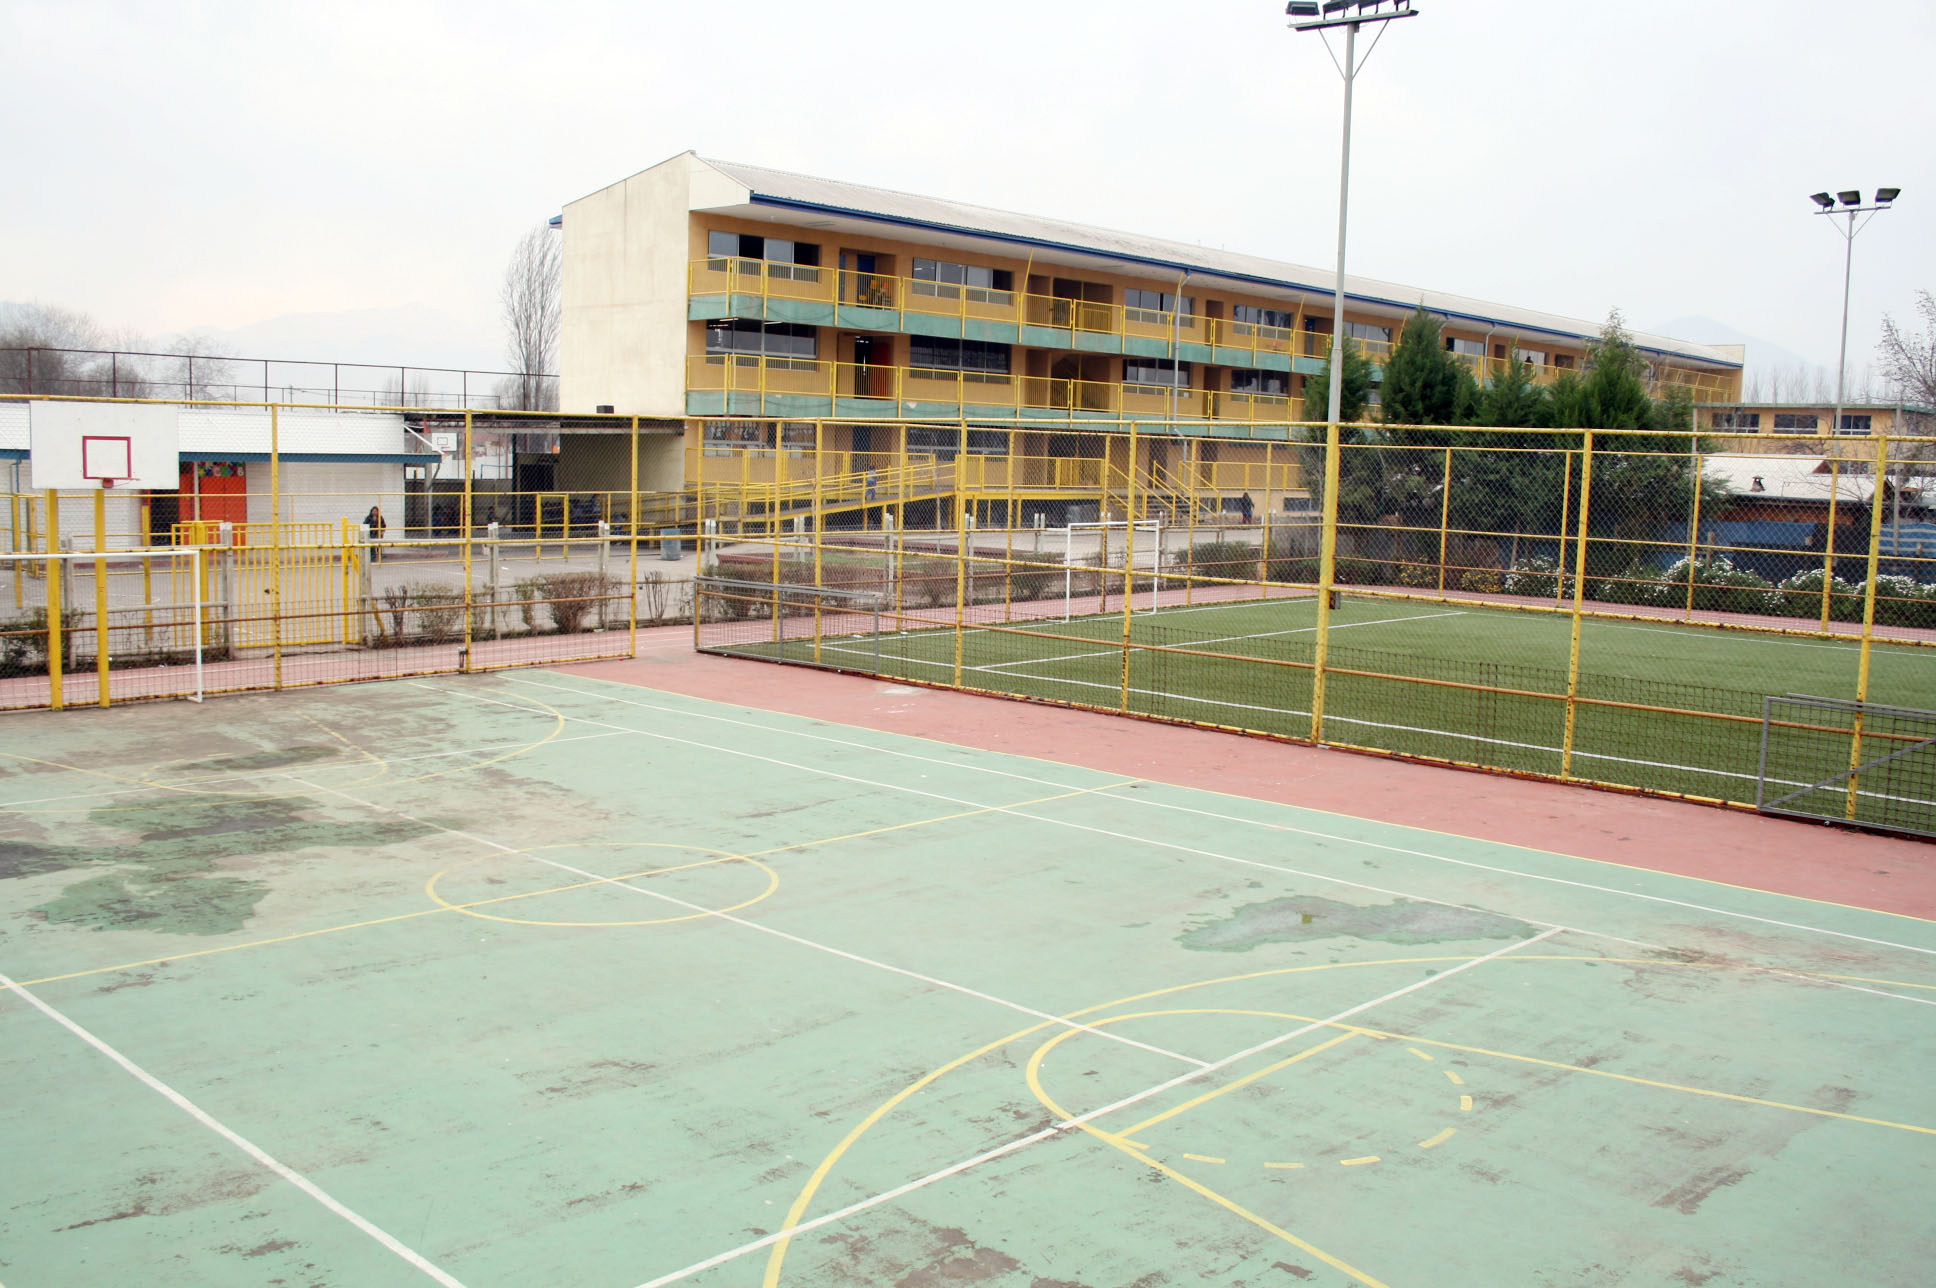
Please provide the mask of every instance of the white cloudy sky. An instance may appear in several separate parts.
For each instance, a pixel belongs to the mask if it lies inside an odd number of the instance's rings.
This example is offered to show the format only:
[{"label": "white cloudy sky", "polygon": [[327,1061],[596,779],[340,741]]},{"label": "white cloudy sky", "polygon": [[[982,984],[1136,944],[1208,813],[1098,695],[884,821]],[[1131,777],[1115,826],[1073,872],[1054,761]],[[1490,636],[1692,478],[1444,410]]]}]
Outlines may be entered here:
[{"label": "white cloudy sky", "polygon": [[[714,156],[1225,246],[1307,264],[1329,264],[1335,228],[1340,81],[1316,38],[1287,32],[1279,0],[983,1],[979,4],[439,2],[293,4],[10,0],[0,8],[1,83],[0,300],[56,302],[149,334],[238,327],[281,315],[426,304],[492,357],[496,284],[511,243],[567,201],[688,148]],[[1638,327],[1701,314],[1825,364],[1834,362],[1843,246],[1806,199],[1820,188],[1901,186],[1905,197],[1857,240],[1850,367],[1869,362],[1884,311],[1908,319],[1917,288],[1936,289],[1936,147],[1930,142],[1936,3],[1884,0],[1851,9],[1817,0],[1417,0],[1422,16],[1395,25],[1360,79],[1353,162],[1352,271],[1597,320],[1617,305]]]}]

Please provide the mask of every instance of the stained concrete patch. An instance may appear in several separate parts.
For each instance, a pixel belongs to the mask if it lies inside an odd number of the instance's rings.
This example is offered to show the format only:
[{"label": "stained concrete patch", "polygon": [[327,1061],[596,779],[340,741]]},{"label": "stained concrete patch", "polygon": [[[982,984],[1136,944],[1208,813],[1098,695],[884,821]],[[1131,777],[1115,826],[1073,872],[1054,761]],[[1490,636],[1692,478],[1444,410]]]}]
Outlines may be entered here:
[{"label": "stained concrete patch", "polygon": [[341,744],[310,744],[235,755],[214,757],[175,765],[169,773],[176,775],[188,773],[226,773],[269,770],[338,759],[345,756],[345,747]]},{"label": "stained concrete patch", "polygon": [[1184,947],[1200,951],[1242,952],[1270,943],[1290,943],[1337,937],[1351,937],[1407,945],[1456,941],[1523,938],[1533,929],[1520,921],[1481,911],[1401,898],[1385,905],[1359,906],[1317,896],[1296,896],[1240,906],[1231,916],[1196,926],[1177,937]]},{"label": "stained concrete patch", "polygon": [[435,829],[410,821],[338,823],[309,818],[317,804],[301,797],[270,798],[212,795],[185,802],[178,796],[93,810],[88,821],[126,839],[89,845],[0,840],[0,881],[91,869],[91,874],[65,887],[55,899],[28,910],[49,922],[102,930],[127,929],[202,936],[230,933],[242,927],[272,887],[265,881],[215,871],[219,863],[232,868],[239,862],[261,867],[266,856],[314,847],[357,848],[412,840]]}]

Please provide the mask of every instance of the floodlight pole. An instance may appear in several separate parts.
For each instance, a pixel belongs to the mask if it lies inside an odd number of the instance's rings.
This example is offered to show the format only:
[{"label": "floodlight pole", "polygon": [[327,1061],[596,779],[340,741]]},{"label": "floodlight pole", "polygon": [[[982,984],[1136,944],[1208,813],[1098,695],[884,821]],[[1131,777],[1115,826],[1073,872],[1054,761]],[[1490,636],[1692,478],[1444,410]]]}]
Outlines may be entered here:
[{"label": "floodlight pole", "polygon": [[1344,85],[1339,206],[1332,339],[1328,388],[1327,425],[1341,422],[1343,349],[1345,297],[1345,275],[1351,128],[1354,84],[1356,71],[1355,40],[1359,24],[1351,23],[1346,26],[1344,62],[1342,68]]},{"label": "floodlight pole", "polygon": [[[1846,353],[1851,292],[1853,242],[1856,234],[1872,220],[1874,215],[1889,209],[1894,198],[1894,190],[1886,190],[1890,201],[1877,200],[1873,205],[1852,205],[1839,210],[1826,205],[1815,213],[1831,216],[1831,225],[1845,240],[1845,274],[1837,373],[1836,402],[1831,428],[1831,436],[1839,435],[1844,412],[1846,383]],[[1832,216],[1847,214],[1847,227],[1842,227]],[[1858,224],[1857,215],[1867,214],[1871,218]],[[1820,204],[1828,194],[1813,198]]]}]

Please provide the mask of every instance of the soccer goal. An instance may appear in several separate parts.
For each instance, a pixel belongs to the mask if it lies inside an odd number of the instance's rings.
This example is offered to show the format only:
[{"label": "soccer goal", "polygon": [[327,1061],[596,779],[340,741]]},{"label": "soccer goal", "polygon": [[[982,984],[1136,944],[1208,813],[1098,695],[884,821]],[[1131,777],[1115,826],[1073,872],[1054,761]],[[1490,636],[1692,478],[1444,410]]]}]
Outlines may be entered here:
[{"label": "soccer goal", "polygon": [[126,550],[0,553],[0,686],[0,708],[91,703],[155,697],[203,698],[205,646],[209,643],[209,616],[199,549],[189,547],[152,547]]},{"label": "soccer goal", "polygon": [[[1099,611],[1102,606],[1122,584],[1121,569],[1130,568],[1131,612],[1151,612],[1158,608],[1162,565],[1162,525],[1158,519],[1134,520],[1105,520],[1070,523],[1056,530],[1063,534],[1064,594],[1062,620]],[[1148,569],[1147,598],[1135,595],[1136,570]],[[1078,580],[1078,569],[1085,574]]]}]

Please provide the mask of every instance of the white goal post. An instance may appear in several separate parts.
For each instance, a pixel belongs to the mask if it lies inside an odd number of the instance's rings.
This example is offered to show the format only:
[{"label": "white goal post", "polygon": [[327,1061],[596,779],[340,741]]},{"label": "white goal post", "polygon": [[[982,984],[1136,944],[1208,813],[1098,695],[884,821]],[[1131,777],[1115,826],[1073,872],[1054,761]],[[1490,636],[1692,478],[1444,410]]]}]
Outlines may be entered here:
[{"label": "white goal post", "polygon": [[[1070,620],[1075,596],[1074,573],[1077,567],[1093,567],[1106,576],[1110,567],[1121,569],[1133,562],[1131,581],[1133,587],[1135,569],[1147,568],[1150,579],[1147,606],[1138,608],[1133,591],[1129,594],[1131,612],[1152,612],[1158,608],[1162,565],[1162,524],[1158,519],[1133,520],[1104,520],[1069,523],[1055,530],[1063,534],[1064,594],[1062,621]],[[1083,538],[1086,549],[1077,550],[1078,537]],[[1094,556],[1094,564],[1082,562]]]},{"label": "white goal post", "polygon": [[[201,547],[159,546],[105,551],[0,551],[0,581],[10,582],[6,595],[9,606],[17,601],[26,614],[39,613],[36,629],[46,633],[42,651],[50,671],[59,666],[64,676],[77,675],[62,663],[71,653],[64,637],[75,633],[93,640],[94,666],[82,665],[77,674],[99,669],[100,654],[119,654],[193,655],[193,692],[171,691],[198,703],[204,696],[204,648],[207,626]],[[119,585],[103,579],[118,575],[113,565],[141,564],[140,572]],[[0,609],[0,630],[15,637],[23,619]],[[50,612],[53,586],[58,586],[59,613]],[[76,581],[91,574],[92,585],[80,588]],[[64,638],[56,647],[54,635]]]}]

